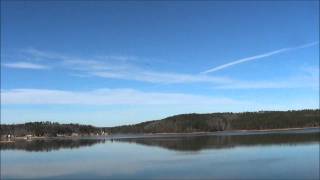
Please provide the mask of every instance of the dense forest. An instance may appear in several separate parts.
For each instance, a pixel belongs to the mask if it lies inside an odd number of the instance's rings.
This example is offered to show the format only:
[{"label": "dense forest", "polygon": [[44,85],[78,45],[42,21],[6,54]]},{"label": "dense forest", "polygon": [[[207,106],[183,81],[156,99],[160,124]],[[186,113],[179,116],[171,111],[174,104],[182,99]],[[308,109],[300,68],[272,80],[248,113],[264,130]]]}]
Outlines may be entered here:
[{"label": "dense forest", "polygon": [[270,129],[291,128],[314,127],[320,127],[320,109],[316,110],[283,111],[266,111],[254,112],[232,113],[221,113],[199,114],[185,114],[169,117],[161,120],[145,122],[133,125],[119,126],[108,129],[109,132],[114,133],[177,133],[200,132],[209,132],[229,130],[255,130]]},{"label": "dense forest", "polygon": [[100,133],[102,132],[101,128],[98,128],[90,125],[68,124],[62,124],[50,122],[27,122],[29,123],[22,124],[2,125],[1,123],[1,135],[5,135],[10,134],[16,136],[23,136],[27,135],[38,136],[48,136],[67,135],[71,136],[72,134],[87,135]]},{"label": "dense forest", "polygon": [[209,132],[229,130],[255,130],[270,129],[291,128],[314,127],[320,127],[320,109],[315,110],[283,111],[264,111],[254,112],[232,113],[220,113],[198,114],[185,114],[173,116],[160,120],[144,122],[138,124],[113,127],[96,127],[88,125],[70,124],[63,124],[48,122],[34,122],[22,124],[1,125],[1,135],[11,134],[17,136],[24,136],[29,134],[35,136],[48,136],[67,135],[71,135],[74,133],[81,135],[104,134],[104,132],[113,134],[122,133],[178,133],[201,132]]}]

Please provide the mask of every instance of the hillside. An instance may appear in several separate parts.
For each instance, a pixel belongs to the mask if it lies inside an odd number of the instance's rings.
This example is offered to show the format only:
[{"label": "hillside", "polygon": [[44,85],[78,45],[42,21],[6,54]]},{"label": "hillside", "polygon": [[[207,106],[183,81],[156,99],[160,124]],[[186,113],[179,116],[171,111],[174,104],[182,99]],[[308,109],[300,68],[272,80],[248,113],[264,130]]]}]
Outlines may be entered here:
[{"label": "hillside", "polygon": [[95,127],[90,125],[68,124],[62,124],[50,122],[31,122],[23,124],[15,124],[9,125],[1,124],[0,128],[1,137],[10,134],[16,136],[23,136],[27,135],[38,136],[69,136],[76,134],[80,136],[97,135],[103,135],[106,133],[118,134],[116,133],[179,133],[202,132],[209,132],[229,130],[254,130],[271,129],[292,128],[315,127],[320,127],[320,109],[315,110],[283,111],[244,112],[242,113],[221,113],[199,114],[183,114],[170,117],[160,120],[145,122],[133,125],[128,125],[113,127]]},{"label": "hillside", "polygon": [[62,124],[50,122],[27,122],[29,123],[19,124],[13,124],[9,125],[1,124],[0,128],[1,138],[5,138],[1,136],[4,136],[10,134],[19,137],[27,135],[38,136],[45,136],[50,137],[54,136],[63,135],[71,136],[72,134],[83,135],[98,134],[96,133],[101,134],[101,128],[98,128],[90,125],[68,124]]},{"label": "hillside", "polygon": [[228,130],[253,130],[272,129],[291,128],[314,127],[320,127],[320,109],[315,110],[284,111],[268,111],[254,112],[232,113],[221,113],[199,114],[186,114],[178,115],[155,121],[150,121],[132,125],[120,126],[106,129],[112,133],[177,133],[200,132],[210,132]]}]

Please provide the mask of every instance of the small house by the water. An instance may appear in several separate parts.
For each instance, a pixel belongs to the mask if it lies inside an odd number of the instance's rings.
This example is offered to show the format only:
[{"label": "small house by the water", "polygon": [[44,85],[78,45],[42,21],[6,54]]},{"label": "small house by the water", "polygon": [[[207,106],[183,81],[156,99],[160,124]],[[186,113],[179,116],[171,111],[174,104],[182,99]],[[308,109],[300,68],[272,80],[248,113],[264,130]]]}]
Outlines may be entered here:
[{"label": "small house by the water", "polygon": [[71,136],[79,136],[79,134],[77,133],[72,133]]},{"label": "small house by the water", "polygon": [[14,140],[14,136],[10,134],[5,134],[7,135],[2,135],[1,138],[1,140],[8,141]]},{"label": "small house by the water", "polygon": [[29,134],[25,136],[26,141],[27,140],[31,140],[32,139],[32,135]]}]

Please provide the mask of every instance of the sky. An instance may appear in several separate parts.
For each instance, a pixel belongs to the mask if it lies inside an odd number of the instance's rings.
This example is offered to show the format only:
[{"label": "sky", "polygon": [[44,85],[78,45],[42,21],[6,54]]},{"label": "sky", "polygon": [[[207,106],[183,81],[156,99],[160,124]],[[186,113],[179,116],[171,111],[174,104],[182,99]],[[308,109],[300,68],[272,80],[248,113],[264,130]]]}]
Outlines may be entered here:
[{"label": "sky", "polygon": [[319,108],[319,1],[184,1],[155,1],[151,2],[143,1],[13,1],[3,0],[1,4],[1,123],[22,123],[30,121],[53,121],[63,123],[76,123],[100,126],[113,126],[160,119],[169,116],[184,113],[238,112],[248,111],[313,109]]}]

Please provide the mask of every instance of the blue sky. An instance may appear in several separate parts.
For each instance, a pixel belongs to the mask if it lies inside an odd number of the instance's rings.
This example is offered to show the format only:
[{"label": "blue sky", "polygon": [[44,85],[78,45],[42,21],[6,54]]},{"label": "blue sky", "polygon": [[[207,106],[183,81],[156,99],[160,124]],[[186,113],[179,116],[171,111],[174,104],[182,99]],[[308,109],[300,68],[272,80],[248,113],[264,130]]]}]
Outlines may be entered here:
[{"label": "blue sky", "polygon": [[260,1],[225,2],[221,1],[185,2],[149,2],[59,1],[1,1],[1,123],[19,123],[29,121],[54,121],[65,123],[69,122],[105,126],[128,124],[163,118],[167,116],[183,113],[202,113],[211,112],[303,109],[308,108],[319,108],[319,1]]}]

